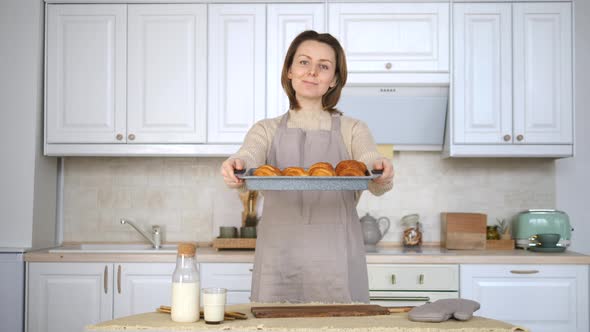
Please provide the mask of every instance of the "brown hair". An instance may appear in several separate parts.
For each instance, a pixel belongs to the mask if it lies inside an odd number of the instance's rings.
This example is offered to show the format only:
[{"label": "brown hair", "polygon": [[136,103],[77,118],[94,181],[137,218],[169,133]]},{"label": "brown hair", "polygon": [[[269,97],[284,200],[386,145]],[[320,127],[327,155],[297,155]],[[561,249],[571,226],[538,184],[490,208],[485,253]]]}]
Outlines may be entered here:
[{"label": "brown hair", "polygon": [[335,107],[340,98],[341,91],[345,84],[347,79],[347,70],[345,53],[342,47],[336,38],[327,33],[318,33],[312,30],[308,30],[301,33],[292,41],[286,54],[283,66],[281,78],[281,83],[289,99],[291,109],[298,110],[300,106],[297,101],[295,91],[292,86],[291,81],[288,77],[288,73],[293,61],[295,53],[300,45],[305,41],[312,40],[326,44],[334,50],[336,57],[335,73],[336,85],[328,90],[322,97],[322,105],[324,110],[333,113],[342,114]]}]

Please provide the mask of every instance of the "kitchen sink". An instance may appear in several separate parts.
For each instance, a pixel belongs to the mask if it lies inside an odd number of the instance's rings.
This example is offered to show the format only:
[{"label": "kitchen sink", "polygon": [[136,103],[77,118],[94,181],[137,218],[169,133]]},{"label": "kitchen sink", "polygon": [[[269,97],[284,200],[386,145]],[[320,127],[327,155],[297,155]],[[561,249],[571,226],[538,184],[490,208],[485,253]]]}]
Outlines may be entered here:
[{"label": "kitchen sink", "polygon": [[144,254],[148,253],[151,254],[160,253],[162,254],[177,253],[177,244],[166,244],[157,249],[153,248],[152,244],[128,244],[122,243],[118,244],[114,243],[109,244],[87,243],[89,244],[69,245],[48,250],[51,253],[140,253]]}]

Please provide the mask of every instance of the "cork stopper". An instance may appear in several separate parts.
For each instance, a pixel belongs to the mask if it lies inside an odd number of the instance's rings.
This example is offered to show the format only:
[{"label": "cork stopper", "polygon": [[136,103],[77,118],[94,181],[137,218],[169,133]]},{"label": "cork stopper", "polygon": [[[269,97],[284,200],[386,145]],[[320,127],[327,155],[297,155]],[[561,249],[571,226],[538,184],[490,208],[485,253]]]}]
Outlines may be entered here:
[{"label": "cork stopper", "polygon": [[181,256],[195,256],[196,248],[196,247],[194,244],[190,243],[180,243],[178,246],[178,255]]}]

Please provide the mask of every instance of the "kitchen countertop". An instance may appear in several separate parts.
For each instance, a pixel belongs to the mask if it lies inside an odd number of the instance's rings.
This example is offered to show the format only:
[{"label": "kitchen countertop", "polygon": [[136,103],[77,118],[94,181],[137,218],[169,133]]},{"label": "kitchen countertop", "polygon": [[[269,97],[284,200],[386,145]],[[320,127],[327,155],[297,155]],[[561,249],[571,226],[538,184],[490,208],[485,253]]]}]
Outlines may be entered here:
[{"label": "kitchen countertop", "polygon": [[469,321],[450,320],[439,323],[412,322],[407,317],[407,313],[375,316],[355,317],[289,318],[254,318],[249,309],[253,306],[264,306],[264,304],[240,304],[226,307],[226,311],[237,311],[247,314],[248,320],[225,321],[218,325],[206,325],[203,320],[192,323],[177,323],[172,321],[169,314],[158,313],[154,312],[130,316],[104,322],[86,327],[86,331],[144,331],[148,330],[164,332],[169,331],[244,331],[305,332],[317,331],[328,332],[358,332],[362,331],[389,332],[457,332],[461,331],[482,332],[512,332],[527,330],[504,322],[475,316]]},{"label": "kitchen countertop", "polygon": [[[367,252],[367,263],[372,264],[575,264],[590,265],[590,256],[566,250],[562,253],[546,253],[532,252],[520,249],[510,250],[448,250],[438,247],[423,247],[422,252],[409,251],[405,252],[399,247],[384,247],[373,253]],[[24,256],[25,261],[32,262],[176,262],[176,256],[174,252],[162,253],[86,253],[74,250],[70,252],[66,250],[56,253],[46,249],[28,252]],[[224,250],[218,251],[211,247],[198,247],[197,252],[197,261],[203,263],[254,263],[254,250]],[[67,244],[62,248],[68,248]]]}]

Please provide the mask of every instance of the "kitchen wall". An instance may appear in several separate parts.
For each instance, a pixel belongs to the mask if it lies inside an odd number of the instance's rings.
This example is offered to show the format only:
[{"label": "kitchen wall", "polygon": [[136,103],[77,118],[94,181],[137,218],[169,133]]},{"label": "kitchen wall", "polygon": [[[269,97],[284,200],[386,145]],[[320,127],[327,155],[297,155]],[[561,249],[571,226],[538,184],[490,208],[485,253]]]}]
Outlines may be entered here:
[{"label": "kitchen wall", "polygon": [[575,21],[575,47],[574,51],[575,63],[575,81],[574,85],[575,91],[575,132],[576,140],[574,158],[562,159],[556,162],[556,195],[557,207],[569,213],[572,225],[575,230],[572,234],[572,244],[571,249],[582,253],[590,254],[590,241],[586,240],[590,232],[590,224],[588,206],[588,197],[590,197],[590,155],[590,114],[587,109],[590,104],[590,96],[587,92],[590,85],[590,29],[590,1],[575,1],[574,17]]},{"label": "kitchen wall", "polygon": [[[119,224],[119,219],[125,217],[137,221],[147,229],[149,224],[158,224],[164,227],[165,241],[211,241],[220,225],[239,225],[242,206],[237,192],[226,189],[218,170],[223,158],[66,158],[64,173],[64,241],[142,241],[141,237],[128,226]],[[396,171],[395,188],[379,198],[367,193],[363,194],[358,206],[359,215],[369,212],[374,216],[388,216],[392,222],[392,229],[383,241],[399,243],[401,236],[400,218],[405,214],[419,213],[425,228],[424,237],[426,242],[436,242],[440,240],[439,216],[441,211],[488,213],[488,223],[493,224],[497,218],[509,218],[525,208],[555,207],[555,161],[542,159],[441,159],[439,152],[395,152],[394,161]]]},{"label": "kitchen wall", "polygon": [[0,39],[1,43],[0,56],[0,154],[2,158],[0,165],[0,230],[0,247],[11,248],[42,248],[55,246],[57,174],[57,158],[43,157],[43,26],[44,4],[42,0],[1,0],[0,5]]}]

